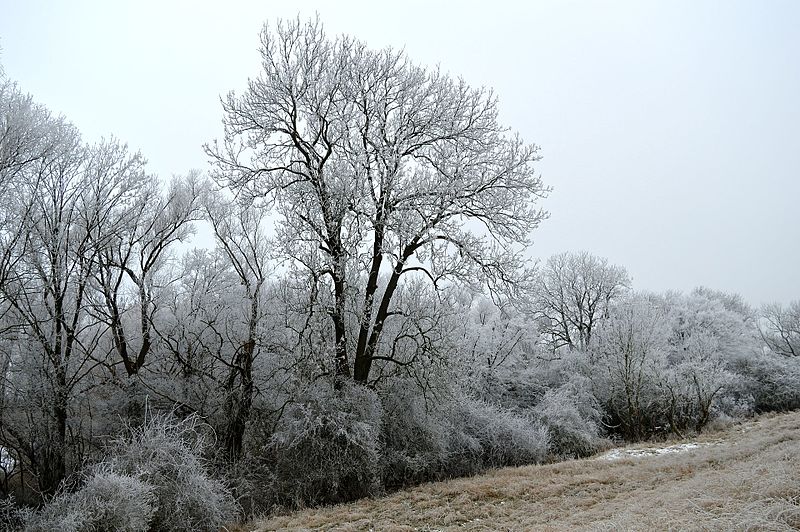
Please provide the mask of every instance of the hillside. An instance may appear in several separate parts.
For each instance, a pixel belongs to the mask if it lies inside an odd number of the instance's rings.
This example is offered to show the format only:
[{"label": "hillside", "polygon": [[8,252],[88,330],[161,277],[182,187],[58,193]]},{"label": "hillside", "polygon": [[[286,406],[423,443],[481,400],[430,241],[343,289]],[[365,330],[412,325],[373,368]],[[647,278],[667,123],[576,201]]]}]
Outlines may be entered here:
[{"label": "hillside", "polygon": [[587,459],[536,466],[502,469],[477,477],[429,484],[388,496],[327,508],[313,509],[260,521],[240,530],[250,531],[319,529],[330,530],[644,530],[797,530],[800,526],[800,412],[767,416],[692,439],[691,445],[669,444],[656,448],[639,444]]}]

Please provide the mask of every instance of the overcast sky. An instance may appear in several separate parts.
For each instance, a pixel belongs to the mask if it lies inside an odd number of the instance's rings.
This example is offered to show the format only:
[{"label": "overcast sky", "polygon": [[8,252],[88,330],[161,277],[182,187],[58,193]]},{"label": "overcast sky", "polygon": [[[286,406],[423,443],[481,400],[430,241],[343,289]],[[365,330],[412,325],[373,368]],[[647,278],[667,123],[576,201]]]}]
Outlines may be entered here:
[{"label": "overcast sky", "polygon": [[436,65],[474,85],[492,86],[500,98],[502,121],[542,148],[541,175],[554,191],[543,204],[552,216],[535,232],[531,256],[542,259],[562,250],[587,250],[628,268],[637,289],[687,291],[699,285],[740,293],[752,303],[800,299],[800,1],[529,2],[367,2],[27,1],[0,0],[0,60],[8,76],[43,104],[77,124],[88,141],[112,134],[145,153],[152,172],[165,176],[208,167],[200,145],[221,134],[219,95],[243,88],[248,77],[258,75],[258,32],[265,21],[318,12],[329,34],[348,33],[375,47],[403,47],[418,64]]}]

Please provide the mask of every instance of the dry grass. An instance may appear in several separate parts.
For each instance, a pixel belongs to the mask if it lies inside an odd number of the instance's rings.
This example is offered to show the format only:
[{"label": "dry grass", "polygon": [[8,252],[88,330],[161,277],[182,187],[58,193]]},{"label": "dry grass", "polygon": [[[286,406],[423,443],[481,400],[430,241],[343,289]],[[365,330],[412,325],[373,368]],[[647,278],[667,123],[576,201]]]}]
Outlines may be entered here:
[{"label": "dry grass", "polygon": [[237,529],[241,531],[292,530],[374,530],[378,531],[453,530],[800,530],[800,412],[766,417],[700,437],[695,441],[712,443],[678,453],[611,460],[597,458],[498,470],[482,476],[429,484],[381,498],[362,500],[350,504],[308,510],[268,519]]}]

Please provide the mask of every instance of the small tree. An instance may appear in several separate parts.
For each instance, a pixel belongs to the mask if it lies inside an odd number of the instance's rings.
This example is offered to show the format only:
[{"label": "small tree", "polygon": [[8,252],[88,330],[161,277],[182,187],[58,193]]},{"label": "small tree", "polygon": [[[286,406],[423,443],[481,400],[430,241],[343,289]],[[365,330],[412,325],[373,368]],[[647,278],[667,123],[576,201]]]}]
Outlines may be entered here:
[{"label": "small tree", "polygon": [[[193,229],[191,222],[200,217],[200,200],[206,186],[194,173],[173,179],[165,193],[161,193],[158,180],[143,173],[143,161],[140,156],[132,162],[138,163],[132,168],[125,168],[112,159],[110,170],[115,180],[97,185],[97,195],[105,199],[104,209],[100,214],[108,226],[93,236],[93,244],[96,249],[94,285],[97,296],[93,310],[109,329],[118,360],[128,376],[136,375],[145,364],[157,335],[153,331],[153,318],[157,310],[160,287],[158,273],[163,271],[171,246],[190,237]],[[136,296],[132,298],[127,296],[130,287],[134,287]],[[126,320],[126,315],[134,311],[136,315],[135,320]]]},{"label": "small tree", "polygon": [[666,413],[672,431],[680,436],[686,427],[699,431],[708,423],[719,409],[720,402],[726,397],[740,401],[753,399],[742,397],[744,381],[739,371],[747,371],[758,355],[757,336],[751,311],[738,295],[700,288],[688,295],[670,294],[663,298],[670,329],[668,363],[661,380],[661,386],[666,392],[667,405]]},{"label": "small tree", "polygon": [[269,251],[264,228],[265,210],[252,206],[244,206],[225,201],[220,197],[213,197],[205,209],[214,231],[218,246],[234,271],[241,287],[245,304],[239,320],[243,325],[239,332],[226,330],[226,337],[233,338],[235,343],[229,360],[223,361],[228,370],[223,384],[226,397],[225,412],[228,421],[224,434],[226,455],[235,462],[241,455],[246,423],[249,419],[255,391],[253,371],[254,362],[264,343],[259,333],[263,324],[266,283],[270,268],[267,263]]},{"label": "small tree", "polygon": [[599,328],[593,341],[592,358],[598,362],[602,372],[594,376],[599,385],[597,394],[612,417],[612,421],[618,423],[622,433],[627,439],[636,440],[648,436],[652,429],[652,419],[659,414],[659,395],[657,390],[658,376],[663,371],[668,345],[669,331],[665,313],[652,299],[644,295],[637,295],[621,301],[614,308],[609,319]]}]

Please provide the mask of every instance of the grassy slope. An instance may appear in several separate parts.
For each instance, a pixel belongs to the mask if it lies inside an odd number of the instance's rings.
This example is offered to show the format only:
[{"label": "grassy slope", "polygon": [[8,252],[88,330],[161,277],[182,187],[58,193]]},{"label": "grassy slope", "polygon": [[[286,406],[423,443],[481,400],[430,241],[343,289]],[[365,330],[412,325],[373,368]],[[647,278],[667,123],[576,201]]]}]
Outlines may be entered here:
[{"label": "grassy slope", "polygon": [[307,510],[258,522],[241,529],[251,531],[321,529],[350,530],[750,530],[800,530],[800,412],[765,417],[700,437],[694,440],[711,444],[681,453],[609,461],[597,458],[498,470],[482,476],[429,484],[381,498],[363,500],[340,506]]}]

